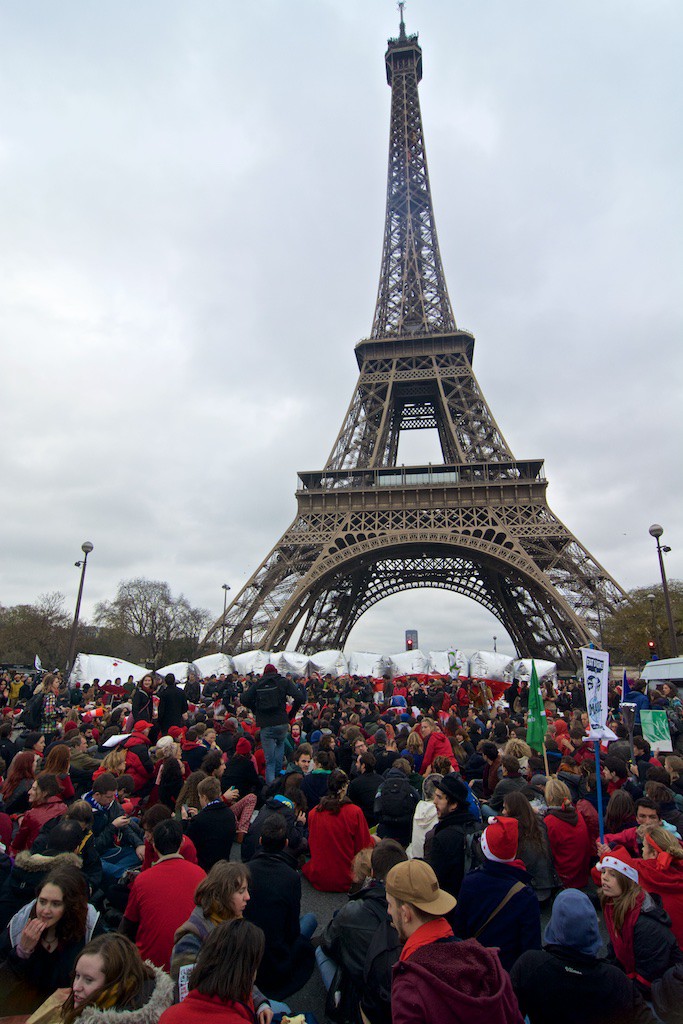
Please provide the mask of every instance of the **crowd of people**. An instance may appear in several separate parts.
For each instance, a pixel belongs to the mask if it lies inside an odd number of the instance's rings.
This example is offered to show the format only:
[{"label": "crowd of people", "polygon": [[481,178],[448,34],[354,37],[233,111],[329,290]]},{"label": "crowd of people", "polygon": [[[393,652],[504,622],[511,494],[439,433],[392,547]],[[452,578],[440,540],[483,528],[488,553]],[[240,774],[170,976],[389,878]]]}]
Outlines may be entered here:
[{"label": "crowd of people", "polygon": [[[610,723],[618,739],[603,746],[597,772],[581,684],[545,682],[541,691],[549,725],[543,756],[526,743],[528,684],[516,681],[497,702],[482,680],[285,678],[270,664],[260,676],[227,675],[179,686],[172,675],[68,688],[57,672],[33,679],[6,674],[0,681],[0,1014],[28,1014],[42,1007],[44,1022],[146,1024],[209,1020],[269,1024],[275,1014],[311,1010],[296,999],[316,969],[327,991],[326,1016],[339,1024],[416,1024],[420,1022],[574,1024],[577,1014],[594,1023],[676,1021],[683,1015],[683,724],[676,688],[631,683],[637,711],[634,737],[620,719],[618,686],[610,687]],[[666,709],[675,752],[659,756],[642,736],[637,716],[647,706]],[[329,921],[302,912],[302,876],[315,890],[349,896]]]}]

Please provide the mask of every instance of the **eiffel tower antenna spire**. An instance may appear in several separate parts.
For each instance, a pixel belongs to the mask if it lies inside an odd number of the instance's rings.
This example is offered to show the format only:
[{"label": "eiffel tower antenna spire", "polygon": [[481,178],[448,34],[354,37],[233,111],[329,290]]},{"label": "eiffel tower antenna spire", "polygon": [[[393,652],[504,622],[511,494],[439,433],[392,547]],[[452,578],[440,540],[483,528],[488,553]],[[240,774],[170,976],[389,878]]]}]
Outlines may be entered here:
[{"label": "eiffel tower antenna spire", "polygon": [[385,227],[380,278],[371,338],[424,335],[454,331],[456,326],[447,288],[439,250],[428,172],[418,88],[422,75],[422,54],[417,35],[406,35],[404,19],[404,0],[399,0],[400,32],[398,39],[390,39],[385,57],[387,79],[392,91]]},{"label": "eiffel tower antenna spire", "polygon": [[397,6],[399,10],[400,14],[400,38],[401,40],[405,39],[404,9],[406,4],[406,0],[398,0]]}]

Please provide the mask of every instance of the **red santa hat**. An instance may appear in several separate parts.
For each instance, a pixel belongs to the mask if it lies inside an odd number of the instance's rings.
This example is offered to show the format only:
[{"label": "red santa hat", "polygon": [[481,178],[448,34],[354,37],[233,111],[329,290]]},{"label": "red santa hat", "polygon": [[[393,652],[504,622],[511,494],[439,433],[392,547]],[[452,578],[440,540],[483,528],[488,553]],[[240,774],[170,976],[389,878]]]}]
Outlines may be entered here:
[{"label": "red santa hat", "polygon": [[519,833],[517,819],[508,817],[489,818],[490,823],[483,833],[481,840],[481,848],[487,859],[500,863],[509,863],[516,859],[517,854]]}]

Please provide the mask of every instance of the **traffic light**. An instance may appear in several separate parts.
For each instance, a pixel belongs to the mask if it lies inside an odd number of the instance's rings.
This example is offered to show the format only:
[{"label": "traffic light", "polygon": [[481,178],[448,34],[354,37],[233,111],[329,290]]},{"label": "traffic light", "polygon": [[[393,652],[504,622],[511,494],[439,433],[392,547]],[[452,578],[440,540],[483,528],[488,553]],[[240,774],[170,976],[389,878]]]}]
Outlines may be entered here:
[{"label": "traffic light", "polygon": [[648,648],[648,660],[654,660],[657,658],[656,649],[656,644],[654,640],[648,640],[647,644]]},{"label": "traffic light", "polygon": [[417,630],[405,630],[405,643],[406,651],[411,651],[417,649],[418,641],[418,635]]}]

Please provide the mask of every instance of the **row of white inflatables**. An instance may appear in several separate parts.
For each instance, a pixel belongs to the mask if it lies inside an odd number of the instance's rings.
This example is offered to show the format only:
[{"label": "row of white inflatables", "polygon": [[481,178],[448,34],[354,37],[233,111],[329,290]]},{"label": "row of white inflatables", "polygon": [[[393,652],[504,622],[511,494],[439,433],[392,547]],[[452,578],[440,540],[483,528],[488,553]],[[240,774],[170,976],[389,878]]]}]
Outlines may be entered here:
[{"label": "row of white inflatables", "polygon": [[[162,667],[157,672],[162,675],[173,672],[179,682],[184,683],[191,679],[204,679],[216,674],[235,672],[243,675],[249,672],[262,673],[266,665],[272,664],[283,674],[289,673],[296,676],[330,675],[334,678],[350,675],[373,678],[436,675],[487,680],[508,683],[514,679],[529,680],[531,672],[531,661],[496,652],[477,651],[469,655],[457,649],[447,651],[431,651],[427,653],[415,650],[389,655],[361,652],[344,653],[338,650],[323,651],[311,656],[289,651],[280,652],[250,651],[233,657],[220,653],[201,657],[192,662],[181,662]],[[76,658],[69,683],[89,684],[97,680],[103,685],[107,680],[121,679],[124,683],[132,675],[136,683],[146,672],[146,668],[118,659],[80,653]],[[556,680],[556,664],[548,661],[535,661],[538,678]]]}]

